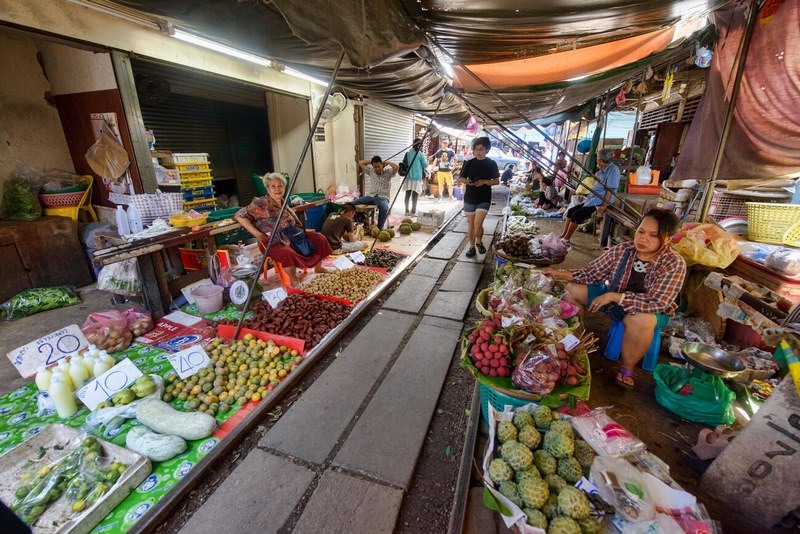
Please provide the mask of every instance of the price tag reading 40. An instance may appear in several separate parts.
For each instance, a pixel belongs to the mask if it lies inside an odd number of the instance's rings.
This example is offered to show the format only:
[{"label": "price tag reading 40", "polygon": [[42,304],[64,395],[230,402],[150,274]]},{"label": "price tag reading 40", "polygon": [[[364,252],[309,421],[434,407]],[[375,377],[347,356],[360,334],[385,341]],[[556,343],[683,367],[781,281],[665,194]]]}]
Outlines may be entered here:
[{"label": "price tag reading 40", "polygon": [[173,354],[168,355],[168,359],[180,378],[184,379],[195,374],[201,369],[209,365],[210,359],[205,351],[199,346],[194,346]]},{"label": "price tag reading 40", "polygon": [[76,396],[91,410],[94,411],[99,403],[106,401],[115,394],[131,385],[144,374],[127,358],[76,392]]}]

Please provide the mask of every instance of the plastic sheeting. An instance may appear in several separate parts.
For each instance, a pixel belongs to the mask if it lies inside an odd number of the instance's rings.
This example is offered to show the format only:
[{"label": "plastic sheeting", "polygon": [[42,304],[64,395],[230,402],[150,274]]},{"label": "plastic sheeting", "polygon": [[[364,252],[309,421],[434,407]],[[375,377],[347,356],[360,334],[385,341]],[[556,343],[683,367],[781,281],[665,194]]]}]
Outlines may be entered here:
[{"label": "plastic sheeting", "polygon": [[[800,173],[800,84],[800,48],[796,42],[800,25],[800,0],[786,0],[771,21],[763,24],[757,23],[751,41],[745,69],[735,107],[734,118],[722,161],[718,178],[762,178]],[[707,87],[692,123],[672,177],[677,180],[710,177],[729,100],[732,71],[738,61],[736,54],[746,25],[745,10],[735,9],[715,14],[713,19],[721,34],[713,58]]]}]

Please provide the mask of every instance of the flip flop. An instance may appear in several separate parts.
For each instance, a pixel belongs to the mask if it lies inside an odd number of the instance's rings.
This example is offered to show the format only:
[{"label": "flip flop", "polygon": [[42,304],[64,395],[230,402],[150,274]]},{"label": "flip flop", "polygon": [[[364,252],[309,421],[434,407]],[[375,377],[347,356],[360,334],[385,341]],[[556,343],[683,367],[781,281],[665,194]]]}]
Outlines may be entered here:
[{"label": "flip flop", "polygon": [[[624,388],[629,390],[634,389],[635,385],[635,377],[634,373],[624,368],[620,367],[618,371],[617,376],[615,379],[616,384]],[[624,381],[629,378],[634,383],[630,384]]]}]

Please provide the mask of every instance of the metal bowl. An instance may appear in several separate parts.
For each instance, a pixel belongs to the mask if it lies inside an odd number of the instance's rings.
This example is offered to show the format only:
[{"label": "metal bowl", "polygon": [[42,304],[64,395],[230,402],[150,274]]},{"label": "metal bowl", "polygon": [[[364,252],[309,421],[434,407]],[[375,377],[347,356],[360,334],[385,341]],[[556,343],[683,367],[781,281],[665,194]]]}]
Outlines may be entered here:
[{"label": "metal bowl", "polygon": [[252,264],[246,264],[233,267],[230,271],[231,275],[235,278],[241,280],[249,278],[256,274],[259,270],[258,265]]},{"label": "metal bowl", "polygon": [[691,365],[708,373],[725,378],[735,376],[746,370],[744,363],[723,350],[712,346],[697,342],[686,342],[681,347],[684,355]]}]

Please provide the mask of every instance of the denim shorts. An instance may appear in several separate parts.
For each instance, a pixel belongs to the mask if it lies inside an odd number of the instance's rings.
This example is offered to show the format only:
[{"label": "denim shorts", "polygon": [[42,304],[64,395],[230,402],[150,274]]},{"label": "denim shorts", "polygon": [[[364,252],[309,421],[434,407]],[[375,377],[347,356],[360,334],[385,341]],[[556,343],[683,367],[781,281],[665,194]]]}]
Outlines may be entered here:
[{"label": "denim shorts", "polygon": [[490,206],[490,202],[484,202],[477,204],[472,204],[465,202],[463,204],[463,211],[466,213],[474,213],[477,211],[481,211],[488,212]]},{"label": "denim shorts", "polygon": [[[590,306],[594,299],[608,292],[605,284],[590,284],[586,286],[588,295],[587,308]],[[670,316],[663,313],[656,313],[657,323],[655,328],[658,330],[662,329],[670,321]]]}]

